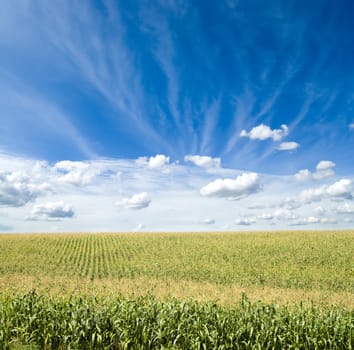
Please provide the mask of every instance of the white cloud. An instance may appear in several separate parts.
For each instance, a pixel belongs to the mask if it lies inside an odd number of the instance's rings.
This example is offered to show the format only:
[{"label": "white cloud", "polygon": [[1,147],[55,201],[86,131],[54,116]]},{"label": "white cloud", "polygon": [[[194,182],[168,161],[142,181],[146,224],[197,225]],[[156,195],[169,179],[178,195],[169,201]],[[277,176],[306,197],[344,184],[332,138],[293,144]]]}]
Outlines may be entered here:
[{"label": "white cloud", "polygon": [[133,230],[133,232],[138,232],[142,231],[145,227],[145,225],[140,223],[140,224],[137,225]]},{"label": "white cloud", "polygon": [[192,155],[187,155],[184,157],[184,161],[187,162],[191,162],[197,166],[205,168],[220,168],[221,164],[221,159],[219,158],[213,158],[208,156]]},{"label": "white cloud", "polygon": [[206,225],[210,225],[215,224],[215,220],[213,219],[207,218],[203,220],[202,219],[201,223]]},{"label": "white cloud", "polygon": [[278,150],[283,151],[288,151],[297,149],[300,145],[296,142],[282,142],[277,148]]},{"label": "white cloud", "polygon": [[297,181],[305,181],[314,179],[315,180],[320,180],[333,176],[335,173],[333,169],[336,165],[333,161],[324,160],[319,162],[316,166],[316,172],[312,173],[307,169],[300,170],[299,172],[294,175]]},{"label": "white cloud", "polygon": [[159,154],[154,157],[151,157],[149,158],[148,167],[151,169],[161,168],[162,167],[169,163],[170,159],[170,158],[164,155],[160,154]]},{"label": "white cloud", "polygon": [[239,225],[248,226],[253,224],[256,223],[256,220],[252,218],[239,218],[234,221],[235,225]]},{"label": "white cloud", "polygon": [[211,182],[205,186],[200,190],[200,195],[208,197],[224,197],[228,198],[237,199],[244,197],[257,192],[260,188],[259,183],[259,178],[258,174],[254,173],[244,173],[235,179],[217,179]]},{"label": "white cloud", "polygon": [[31,215],[26,219],[31,220],[59,220],[65,218],[70,218],[74,217],[74,212],[71,204],[67,204],[62,201],[56,202],[48,202],[44,204],[39,204],[34,206],[31,212]]},{"label": "white cloud", "polygon": [[312,216],[308,216],[310,217],[303,218],[298,220],[291,223],[291,225],[305,225],[316,224],[320,222],[320,219],[316,217]]},{"label": "white cloud", "polygon": [[341,206],[337,207],[336,212],[340,214],[354,214],[354,204],[352,203],[345,203]]},{"label": "white cloud", "polygon": [[89,164],[84,162],[78,161],[70,161],[66,160],[62,161],[56,163],[53,168],[58,174],[57,180],[62,183],[73,184],[71,185],[81,186],[90,184],[100,172],[96,169],[95,169]]},{"label": "white cloud", "polygon": [[327,211],[321,206],[317,206],[314,210],[315,212],[318,216],[322,216],[326,214]]},{"label": "white cloud", "polygon": [[321,223],[326,224],[337,224],[338,222],[336,218],[326,217],[322,218],[320,220]]},{"label": "white cloud", "polygon": [[297,219],[298,217],[298,215],[291,211],[292,210],[281,208],[277,209],[276,209],[273,214],[273,217],[279,220],[290,220]]},{"label": "white cloud", "polygon": [[342,179],[327,187],[326,191],[329,196],[332,197],[345,197],[343,198],[351,197],[352,185],[352,181],[349,179]]},{"label": "white cloud", "polygon": [[48,191],[50,191],[50,187],[48,183],[35,184],[37,183],[32,183],[30,177],[23,173],[18,171],[13,172],[0,172],[0,206],[16,207],[20,207],[25,205],[29,202],[33,201],[39,196],[44,194]]},{"label": "white cloud", "polygon": [[312,179],[313,177],[311,172],[307,169],[303,169],[299,171],[299,172],[294,175],[296,179],[296,180],[301,181],[307,181]]},{"label": "white cloud", "polygon": [[258,218],[264,220],[272,220],[274,217],[275,216],[271,213],[260,213],[262,214],[258,215]]},{"label": "white cloud", "polygon": [[325,160],[327,161],[321,161],[317,164],[316,168],[316,172],[313,175],[314,179],[321,179],[329,177],[334,175],[334,171],[333,168],[335,167],[335,163],[331,161]]},{"label": "white cloud", "polygon": [[297,200],[293,198],[286,198],[282,200],[281,200],[279,204],[280,207],[283,208],[290,210],[296,209],[300,207],[301,205],[301,203]]},{"label": "white cloud", "polygon": [[354,123],[350,123],[352,124],[349,124],[349,128],[352,129],[354,129]]},{"label": "white cloud", "polygon": [[248,132],[246,130],[242,130],[240,134],[241,137],[248,137],[253,140],[265,140],[270,138],[274,140],[275,141],[279,141],[286,136],[287,136],[288,132],[288,128],[285,124],[281,125],[281,129],[276,129],[272,130],[269,126],[262,124],[259,125],[253,128]]},{"label": "white cloud", "polygon": [[[353,202],[343,200],[351,195],[345,181],[333,181],[325,186],[321,186],[317,198],[323,201],[317,205],[323,207],[324,213],[315,209],[316,205],[308,204],[313,199],[310,194],[308,203],[300,199],[302,185],[296,184],[287,176],[262,175],[262,191],[258,191],[259,185],[248,173],[244,174],[234,169],[219,168],[206,171],[201,171],[191,163],[170,165],[164,168],[172,170],[169,174],[159,171],[147,171],[147,162],[143,168],[136,165],[135,160],[123,159],[105,159],[86,161],[73,164],[65,162],[57,164],[57,169],[47,163],[34,160],[7,157],[5,161],[0,153],[1,185],[7,185],[22,184],[25,191],[17,194],[22,201],[17,207],[8,205],[2,208],[0,215],[0,223],[10,226],[12,231],[21,232],[34,232],[50,230],[48,221],[58,221],[58,231],[132,231],[140,222],[147,226],[149,231],[190,231],[193,223],[193,230],[200,231],[213,227],[217,222],[217,229],[221,228],[229,230],[235,229],[234,221],[240,224],[252,224],[252,229],[268,229],[274,224],[279,229],[287,229],[292,222],[311,216],[320,218],[319,227],[331,226],[337,218],[339,228],[351,228],[350,224],[345,219],[354,217],[349,208],[343,204]],[[56,179],[75,169],[94,170],[99,173],[88,187],[70,186]],[[72,220],[54,217],[54,209],[44,205],[45,202],[58,203],[56,202],[71,203],[76,218]],[[206,185],[206,195],[233,199],[244,197],[242,204],[223,200],[207,200],[196,191]],[[28,204],[47,194],[51,187],[51,199],[34,203],[39,205],[32,215],[32,221],[24,220],[27,215],[31,215],[31,208]],[[214,177],[231,181],[231,186],[226,186],[224,180],[212,190],[207,184],[213,183]],[[117,204],[124,209],[118,213],[112,204],[119,198],[123,199]],[[35,190],[33,197],[26,198],[30,189]],[[153,197],[154,205],[149,202],[149,196]],[[337,207],[344,214],[335,212]],[[334,205],[332,200],[341,201]],[[144,192],[150,195],[139,195]],[[239,211],[235,217],[235,210]],[[237,227],[242,230],[242,225]],[[255,180],[259,177],[255,174]]]},{"label": "white cloud", "polygon": [[317,164],[316,169],[318,171],[327,170],[332,168],[335,167],[335,163],[331,161],[326,160],[322,160],[324,161],[321,161]]},{"label": "white cloud", "polygon": [[145,166],[149,168],[150,169],[156,169],[161,168],[170,163],[170,159],[168,156],[161,154],[157,154],[156,156],[146,157],[140,157],[136,160],[136,164],[140,166]]},{"label": "white cloud", "polygon": [[299,197],[302,202],[309,203],[315,201],[319,201],[325,198],[353,198],[351,193],[353,188],[351,179],[342,179],[328,186],[323,186],[316,188],[312,188],[302,191],[299,195]]},{"label": "white cloud", "polygon": [[143,209],[148,207],[150,205],[151,201],[151,200],[147,192],[143,192],[135,194],[132,197],[126,198],[121,201],[116,202],[115,204],[120,207],[124,207],[128,209],[137,210]]}]

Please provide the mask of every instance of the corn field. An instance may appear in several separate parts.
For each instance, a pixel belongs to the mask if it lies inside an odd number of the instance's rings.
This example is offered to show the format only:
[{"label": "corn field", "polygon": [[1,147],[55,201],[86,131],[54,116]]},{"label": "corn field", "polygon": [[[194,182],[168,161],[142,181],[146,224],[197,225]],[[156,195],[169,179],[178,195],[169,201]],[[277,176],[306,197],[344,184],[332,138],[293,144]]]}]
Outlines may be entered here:
[{"label": "corn field", "polygon": [[319,308],[312,306],[282,307],[249,302],[244,295],[239,307],[228,308],[212,303],[183,302],[175,300],[162,302],[150,297],[134,299],[114,298],[86,298],[80,297],[65,299],[54,299],[38,295],[33,291],[25,295],[19,295],[0,300],[0,349],[7,349],[39,349],[263,349],[353,349],[354,313],[347,310],[331,307]]},{"label": "corn field", "polygon": [[331,291],[353,291],[353,260],[354,232],[302,232],[266,233],[179,234],[94,234],[0,235],[0,276],[7,276],[13,274],[20,274],[28,276],[37,276],[42,274],[46,276],[72,278],[86,278],[91,280],[147,277],[146,278],[183,280],[214,283],[220,285],[236,284],[243,287],[252,286],[279,288],[313,289]]},{"label": "corn field", "polygon": [[353,349],[354,315],[354,262],[353,257],[354,231],[341,232],[297,232],[146,234],[22,234],[0,235],[0,349],[256,349]]}]

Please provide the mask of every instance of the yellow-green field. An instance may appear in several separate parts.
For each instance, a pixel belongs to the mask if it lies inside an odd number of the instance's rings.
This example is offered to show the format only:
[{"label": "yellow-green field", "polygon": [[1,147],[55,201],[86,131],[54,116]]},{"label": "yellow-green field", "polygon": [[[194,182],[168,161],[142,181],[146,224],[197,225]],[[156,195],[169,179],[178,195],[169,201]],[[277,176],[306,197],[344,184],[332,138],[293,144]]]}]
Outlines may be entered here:
[{"label": "yellow-green field", "polygon": [[353,262],[354,232],[258,232],[260,233],[72,234],[0,235],[0,349],[234,349],[354,349],[354,288]]},{"label": "yellow-green field", "polygon": [[0,235],[0,291],[4,295],[19,291],[25,292],[34,289],[51,295],[88,294],[108,295],[117,293],[127,296],[147,294],[165,298],[173,296],[182,299],[211,300],[229,304],[239,300],[241,293],[245,292],[251,300],[275,301],[281,303],[311,300],[316,303],[335,304],[352,308],[354,304],[354,231],[346,232],[273,232],[245,233],[164,233],[113,234],[22,234]]}]

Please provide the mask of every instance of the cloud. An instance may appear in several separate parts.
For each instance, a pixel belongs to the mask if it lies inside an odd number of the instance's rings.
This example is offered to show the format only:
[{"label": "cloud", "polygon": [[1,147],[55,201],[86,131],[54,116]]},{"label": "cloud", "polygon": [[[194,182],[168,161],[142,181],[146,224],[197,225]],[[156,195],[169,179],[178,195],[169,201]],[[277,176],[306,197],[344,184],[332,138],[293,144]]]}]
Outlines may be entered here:
[{"label": "cloud", "polygon": [[150,169],[156,169],[161,168],[170,163],[170,157],[167,156],[162,154],[158,154],[155,156],[151,156],[150,158],[146,157],[140,157],[136,160],[136,164],[140,166],[145,166],[149,168]]},{"label": "cloud", "polygon": [[320,219],[316,217],[312,216],[308,216],[310,217],[303,218],[298,220],[291,223],[291,225],[303,225],[316,224],[320,222]]},{"label": "cloud", "polygon": [[319,216],[322,216],[326,214],[327,211],[322,206],[318,206],[314,209],[315,213]]},{"label": "cloud", "polygon": [[354,214],[354,204],[350,203],[346,203],[341,206],[337,207],[336,212],[340,214]]},{"label": "cloud", "polygon": [[277,148],[278,150],[283,151],[288,151],[297,149],[300,145],[296,142],[282,142]]},{"label": "cloud", "polygon": [[301,181],[307,181],[312,179],[313,177],[311,172],[307,169],[303,169],[299,171],[298,171],[294,176],[296,180]]},{"label": "cloud", "polygon": [[135,232],[139,232],[142,231],[145,227],[145,225],[140,223],[141,224],[139,224],[131,231]]},{"label": "cloud", "polygon": [[262,213],[256,217],[259,219],[266,220],[272,220],[274,217],[274,215],[270,213]]},{"label": "cloud", "polygon": [[39,204],[34,206],[31,212],[31,215],[26,219],[31,220],[60,220],[66,218],[70,218],[74,217],[74,212],[71,204],[67,204],[62,201],[56,202],[48,202],[44,204]]},{"label": "cloud", "polygon": [[119,207],[125,207],[123,208],[134,210],[138,210],[146,208],[150,205],[151,201],[151,200],[147,192],[142,192],[140,193],[134,194],[132,197],[123,199],[122,201],[119,201],[114,204],[118,206]]},{"label": "cloud", "polygon": [[328,160],[324,160],[319,162],[316,166],[316,172],[311,173],[308,169],[304,169],[299,171],[299,172],[294,175],[297,181],[306,181],[314,179],[315,180],[321,180],[325,178],[333,176],[335,173],[333,169],[334,168],[336,164],[333,162]]},{"label": "cloud", "polygon": [[291,210],[283,208],[278,208],[280,209],[276,209],[273,214],[273,217],[279,220],[290,220],[297,219],[298,217],[298,215],[291,211]]},{"label": "cloud", "polygon": [[191,162],[197,166],[199,167],[208,168],[220,168],[221,164],[221,159],[219,158],[213,158],[208,156],[192,155],[187,155],[183,158],[185,162]]},{"label": "cloud", "polygon": [[319,218],[314,216],[310,216],[308,217],[302,218],[298,220],[293,221],[291,224],[296,226],[299,225],[303,225],[320,224],[318,223],[327,224],[337,224],[337,220],[335,218],[327,217]]},{"label": "cloud", "polygon": [[315,201],[319,201],[325,198],[352,198],[352,192],[351,194],[353,188],[352,184],[352,180],[348,179],[342,179],[330,185],[327,185],[316,188],[312,188],[304,190],[299,194],[299,198],[302,202],[309,203]]},{"label": "cloud", "polygon": [[287,136],[288,132],[288,128],[285,124],[281,125],[281,129],[276,129],[272,130],[269,126],[262,124],[259,125],[251,129],[251,131],[247,132],[246,130],[242,130],[240,134],[241,137],[247,137],[251,139],[252,140],[265,140],[270,138],[274,140],[275,141],[279,141],[286,136]]},{"label": "cloud", "polygon": [[0,206],[15,207],[20,207],[26,205],[28,202],[33,201],[39,196],[44,194],[50,190],[50,186],[46,183],[39,184],[31,183],[30,177],[25,174],[21,172],[16,171],[14,172],[0,172]]},{"label": "cloud", "polygon": [[354,123],[350,123],[352,124],[349,124],[349,129],[353,130],[354,128]]},{"label": "cloud", "polygon": [[342,179],[327,187],[326,190],[327,194],[331,197],[342,197],[346,198],[351,197],[352,185],[352,181],[349,179]]},{"label": "cloud", "polygon": [[202,196],[209,197],[222,197],[234,199],[238,199],[250,195],[259,191],[260,187],[259,182],[259,178],[258,174],[254,173],[244,173],[235,179],[217,179],[211,182],[205,186],[201,188],[200,193]]},{"label": "cloud", "polygon": [[334,175],[334,171],[333,168],[334,168],[336,164],[334,162],[326,160],[327,161],[321,161],[317,164],[316,169],[316,171],[313,175],[314,179],[321,179],[329,177]]},{"label": "cloud", "polygon": [[169,157],[161,154],[159,154],[154,157],[151,157],[149,158],[148,167],[151,169],[161,168],[162,167],[169,163],[170,159]]},{"label": "cloud", "polygon": [[235,225],[237,225],[248,226],[253,224],[257,222],[252,218],[239,218],[234,221]]},{"label": "cloud", "polygon": [[74,185],[79,186],[87,185],[91,183],[99,173],[98,169],[94,169],[90,164],[80,161],[70,161],[66,160],[62,161],[56,163],[53,168],[59,175],[57,179],[60,182]]},{"label": "cloud", "polygon": [[203,220],[202,219],[201,223],[206,225],[210,225],[215,224],[215,220],[213,219],[207,218]]}]

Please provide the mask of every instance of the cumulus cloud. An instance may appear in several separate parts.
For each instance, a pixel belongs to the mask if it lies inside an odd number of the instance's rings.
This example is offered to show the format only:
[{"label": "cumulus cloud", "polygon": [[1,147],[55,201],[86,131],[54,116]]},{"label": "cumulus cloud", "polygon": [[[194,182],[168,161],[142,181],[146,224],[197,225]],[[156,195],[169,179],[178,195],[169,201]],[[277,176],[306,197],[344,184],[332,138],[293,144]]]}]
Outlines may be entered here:
[{"label": "cumulus cloud", "polygon": [[351,194],[353,187],[351,179],[342,179],[330,185],[318,187],[319,188],[312,188],[304,190],[300,193],[299,197],[302,202],[308,203],[321,200],[325,198],[347,198],[351,199],[353,194]]},{"label": "cumulus cloud", "polygon": [[145,166],[150,169],[156,169],[161,168],[170,163],[170,159],[168,156],[161,154],[157,154],[156,156],[146,157],[140,157],[136,160],[136,164],[140,166]]},{"label": "cumulus cloud", "polygon": [[288,209],[282,208],[278,208],[280,209],[276,209],[273,214],[273,217],[279,220],[293,220],[298,218],[298,215],[292,211]]},{"label": "cumulus cloud", "polygon": [[205,168],[220,168],[221,164],[221,159],[219,158],[213,158],[208,156],[192,155],[187,155],[184,157],[184,161],[187,162],[191,162],[197,166]]},{"label": "cumulus cloud", "polygon": [[314,209],[315,213],[319,216],[322,216],[326,214],[327,213],[326,208],[325,210],[322,206],[318,206]]},{"label": "cumulus cloud", "polygon": [[259,178],[258,174],[254,173],[244,173],[235,179],[217,179],[211,182],[205,186],[201,188],[200,193],[202,196],[209,197],[223,197],[233,199],[239,199],[257,192],[260,188],[259,182]]},{"label": "cumulus cloud", "polygon": [[298,220],[291,223],[291,225],[303,225],[316,224],[320,222],[320,219],[316,217],[312,216],[308,216],[310,217],[303,218]]},{"label": "cumulus cloud", "polygon": [[352,129],[353,131],[354,127],[354,123],[350,123],[352,124],[349,124],[349,129]]},{"label": "cumulus cloud", "polygon": [[66,160],[62,161],[56,163],[53,168],[59,175],[57,179],[59,182],[64,183],[80,186],[91,184],[94,179],[100,172],[99,170],[94,168],[87,163],[79,161],[70,161]]},{"label": "cumulus cloud", "polygon": [[50,185],[46,183],[36,184],[31,182],[30,177],[25,174],[21,172],[16,171],[14,172],[0,172],[0,206],[16,207],[20,207],[25,205],[29,202],[33,201],[39,196],[46,193],[48,191],[50,191]]},{"label": "cumulus cloud", "polygon": [[258,219],[267,220],[272,220],[274,217],[275,216],[271,213],[260,213],[262,214],[258,215]]},{"label": "cumulus cloud", "polygon": [[335,173],[333,169],[334,168],[336,164],[333,162],[328,160],[324,160],[319,162],[316,166],[316,171],[312,173],[307,169],[300,170],[299,172],[295,174],[295,176],[296,180],[301,181],[305,181],[314,179],[315,180],[319,180],[333,176]]},{"label": "cumulus cloud", "polygon": [[311,216],[303,218],[294,221],[290,224],[293,225],[303,225],[320,224],[318,223],[327,224],[337,224],[337,220],[335,218],[327,217],[319,218],[314,216]]},{"label": "cumulus cloud", "polygon": [[337,207],[336,212],[340,214],[354,214],[354,204],[352,203],[345,203],[341,206]]},{"label": "cumulus cloud", "polygon": [[213,219],[207,218],[203,220],[202,219],[201,223],[206,225],[210,225],[215,224],[215,220]]},{"label": "cumulus cloud", "polygon": [[167,156],[160,154],[159,154],[154,157],[150,157],[149,159],[148,166],[151,170],[152,169],[160,168],[164,166],[170,162],[170,158]]},{"label": "cumulus cloud", "polygon": [[300,145],[296,142],[282,142],[277,148],[278,150],[283,151],[288,151],[297,149]]},{"label": "cumulus cloud", "polygon": [[70,218],[74,217],[74,211],[71,204],[64,203],[62,200],[57,202],[48,202],[44,204],[39,204],[34,206],[31,212],[31,215],[26,219],[31,220],[60,220],[66,218]]},{"label": "cumulus cloud", "polygon": [[127,209],[138,210],[146,208],[150,205],[151,201],[151,200],[147,192],[143,192],[135,194],[132,197],[123,199],[122,201],[119,201],[115,203],[116,206],[125,208]]},{"label": "cumulus cloud", "polygon": [[311,172],[307,169],[302,169],[294,175],[295,179],[299,181],[307,181],[312,179],[313,177]]},{"label": "cumulus cloud", "polygon": [[253,224],[256,223],[256,220],[252,218],[239,218],[234,221],[235,225],[248,226]]},{"label": "cumulus cloud", "polygon": [[247,137],[253,140],[265,140],[270,138],[274,140],[275,141],[279,141],[283,138],[288,135],[288,128],[285,124],[281,125],[281,128],[272,130],[270,127],[264,124],[261,124],[253,128],[248,132],[246,130],[242,130],[240,134],[241,137]]},{"label": "cumulus cloud", "polygon": [[312,176],[316,179],[321,179],[329,177],[334,175],[334,171],[333,168],[335,167],[335,163],[331,161],[325,160],[327,161],[321,161],[317,164],[316,168],[316,172]]}]

